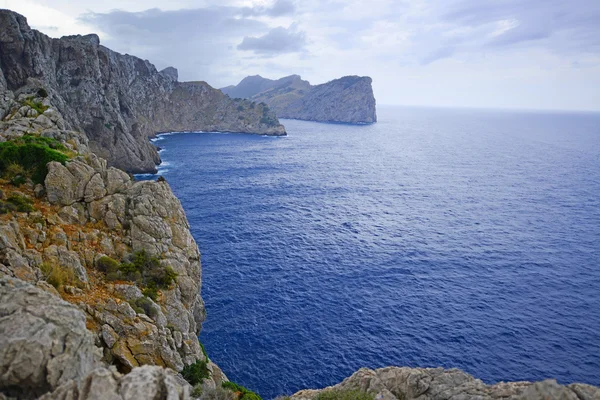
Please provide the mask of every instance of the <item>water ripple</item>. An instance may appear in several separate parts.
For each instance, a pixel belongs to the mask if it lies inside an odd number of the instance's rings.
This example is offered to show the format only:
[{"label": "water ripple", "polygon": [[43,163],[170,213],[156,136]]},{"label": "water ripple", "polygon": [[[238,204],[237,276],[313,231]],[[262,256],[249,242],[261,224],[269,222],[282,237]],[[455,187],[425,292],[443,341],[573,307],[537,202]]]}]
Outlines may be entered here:
[{"label": "water ripple", "polygon": [[376,367],[391,365],[459,367],[486,381],[555,378],[564,383],[579,381],[600,385],[600,116],[596,114],[560,114],[381,108],[379,124],[359,127],[284,121],[290,137],[276,139],[245,135],[185,134],[161,137],[162,157],[170,164],[161,170],[181,200],[203,255],[203,296],[209,313],[201,337],[209,353],[230,378],[257,391],[266,398],[308,387],[321,387],[337,382],[361,366]]}]

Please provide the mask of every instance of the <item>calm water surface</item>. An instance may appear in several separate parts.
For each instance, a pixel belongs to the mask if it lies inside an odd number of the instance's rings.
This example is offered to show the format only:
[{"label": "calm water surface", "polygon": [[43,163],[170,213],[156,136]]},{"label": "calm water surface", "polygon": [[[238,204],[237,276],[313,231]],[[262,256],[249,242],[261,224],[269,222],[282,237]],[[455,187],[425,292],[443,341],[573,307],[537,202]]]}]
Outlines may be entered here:
[{"label": "calm water surface", "polygon": [[220,365],[229,378],[270,398],[304,388],[332,385],[362,366],[379,367],[390,365],[458,367],[490,383],[505,380],[556,378],[563,383],[578,381],[600,386],[600,114],[581,114],[379,107],[379,123],[369,126],[350,126],[283,120],[290,136],[282,138],[229,134],[191,133],[163,136],[155,143],[163,148],[161,171],[181,200],[202,253],[203,291],[208,317],[200,337],[212,359]]}]

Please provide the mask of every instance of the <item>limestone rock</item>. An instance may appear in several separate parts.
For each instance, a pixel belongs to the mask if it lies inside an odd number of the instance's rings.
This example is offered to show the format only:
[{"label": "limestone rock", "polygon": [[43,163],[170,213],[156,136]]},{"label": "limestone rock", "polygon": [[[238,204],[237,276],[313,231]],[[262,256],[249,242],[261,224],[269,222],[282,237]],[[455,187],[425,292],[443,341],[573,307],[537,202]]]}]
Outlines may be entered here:
[{"label": "limestone rock", "polygon": [[70,380],[80,378],[95,368],[97,363],[93,336],[86,328],[84,315],[79,309],[47,292],[17,279],[0,278],[0,391],[21,398],[29,398],[40,395]]},{"label": "limestone rock", "polygon": [[89,374],[78,384],[74,381],[66,383],[53,392],[41,397],[41,400],[136,400],[140,399],[161,400],[186,400],[190,398],[190,385],[177,380],[174,373],[161,367],[144,366],[135,369],[127,375],[122,375],[115,371],[105,368],[99,368]]},{"label": "limestone rock", "polygon": [[79,150],[85,147],[109,161],[110,165],[131,172],[153,172],[160,159],[156,149],[147,139],[158,132],[171,131],[221,131],[281,135],[286,132],[273,113],[265,112],[269,117],[269,123],[265,122],[262,108],[238,110],[238,104],[204,82],[178,82],[176,69],[168,68],[160,72],[149,62],[130,55],[120,54],[100,45],[97,35],[76,35],[53,39],[29,27],[25,17],[9,10],[0,10],[0,61],[2,81],[0,85],[0,119],[5,116],[15,101],[22,101],[29,96],[36,96],[34,91],[26,88],[35,80],[49,94],[44,101],[53,106],[41,115],[29,107],[22,106],[15,110],[13,118],[30,117],[26,125],[13,124],[6,130],[18,135],[50,127],[50,121],[59,131],[77,131],[85,133],[90,142],[84,143],[73,137],[69,144]]},{"label": "limestone rock", "polygon": [[376,104],[372,88],[372,81],[371,77],[346,76],[320,85],[312,86],[297,75],[293,75],[276,80],[265,79],[257,75],[244,78],[237,86],[231,86],[220,89],[226,94],[233,98],[237,97],[246,98],[256,102],[263,102],[273,109],[278,117],[325,122],[335,122],[359,124],[373,123],[377,121],[376,112]]},{"label": "limestone rock", "polygon": [[519,399],[557,399],[590,400],[600,398],[600,388],[581,384],[574,384],[566,386],[559,385],[556,381],[550,380],[539,382],[503,382],[493,385],[488,385],[466,373],[456,369],[391,367],[373,370],[362,368],[339,384],[331,387],[319,390],[302,390],[291,396],[291,400],[313,400],[321,391],[334,390],[358,390],[371,393],[379,400],[409,400],[413,399],[426,400],[450,400]]}]

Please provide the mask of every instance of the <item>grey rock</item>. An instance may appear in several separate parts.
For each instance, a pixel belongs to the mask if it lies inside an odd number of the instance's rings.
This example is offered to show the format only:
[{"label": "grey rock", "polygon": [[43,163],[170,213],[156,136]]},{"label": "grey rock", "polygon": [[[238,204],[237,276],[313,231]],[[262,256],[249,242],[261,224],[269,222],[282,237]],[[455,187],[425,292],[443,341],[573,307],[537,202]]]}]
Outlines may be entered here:
[{"label": "grey rock", "polygon": [[[0,103],[3,117],[12,102],[11,95],[21,101],[34,93],[28,85],[41,85],[48,93],[47,103],[53,106],[43,114],[60,129],[86,132],[90,150],[109,161],[110,165],[131,172],[152,172],[160,160],[156,148],[148,141],[148,137],[167,131],[219,131],[282,135],[286,132],[273,113],[265,112],[270,122],[265,122],[262,107],[238,111],[238,104],[204,82],[177,82],[176,72],[171,67],[159,72],[151,63],[133,56],[120,54],[100,45],[97,35],[71,36],[53,39],[29,27],[26,18],[9,10],[0,10],[0,62],[2,77],[0,97],[10,99]],[[28,115],[39,118],[31,108],[19,109],[16,118]],[[30,128],[13,126],[16,134],[25,132]],[[43,118],[37,124],[42,127],[48,122]]]},{"label": "grey rock", "polygon": [[44,186],[40,184],[36,184],[34,188],[34,194],[36,198],[42,198],[45,194],[45,190]]},{"label": "grey rock", "polygon": [[166,68],[160,71],[160,74],[172,80],[172,81],[177,82],[178,80],[178,71],[176,68],[172,67],[166,67]]},{"label": "grey rock", "polygon": [[61,384],[84,376],[97,366],[97,361],[93,335],[86,328],[84,315],[79,309],[49,293],[20,280],[0,277],[0,391],[21,398],[31,398],[57,388]]},{"label": "grey rock", "polygon": [[340,383],[328,388],[317,390],[303,390],[291,396],[291,400],[313,400],[321,391],[336,390],[358,390],[372,393],[376,399],[395,400],[463,400],[506,399],[569,399],[590,400],[600,398],[600,388],[581,384],[574,384],[566,386],[560,385],[555,381],[549,380],[538,382],[501,382],[494,385],[488,385],[466,373],[456,369],[391,367],[373,370],[362,368]]},{"label": "grey rock", "polygon": [[50,245],[43,250],[43,257],[46,262],[66,268],[71,269],[79,280],[83,283],[87,283],[89,279],[86,271],[81,262],[79,255],[74,251],[69,250],[63,245]]},{"label": "grey rock", "polygon": [[257,75],[244,78],[237,86],[229,86],[220,90],[231,97],[247,98],[256,102],[263,102],[273,109],[278,117],[325,122],[334,122],[358,124],[376,123],[376,103],[372,88],[372,81],[370,77],[347,76],[319,85],[311,86],[309,82],[302,80],[300,76],[293,75],[276,80],[265,79]]},{"label": "grey rock", "polygon": [[96,369],[83,378],[79,384],[75,381],[71,381],[63,385],[53,392],[39,398],[43,400],[135,400],[141,399],[162,400],[189,400],[190,385],[177,379],[173,372],[160,367],[150,366],[143,366],[132,370],[128,375],[122,375],[114,370],[103,368]]}]

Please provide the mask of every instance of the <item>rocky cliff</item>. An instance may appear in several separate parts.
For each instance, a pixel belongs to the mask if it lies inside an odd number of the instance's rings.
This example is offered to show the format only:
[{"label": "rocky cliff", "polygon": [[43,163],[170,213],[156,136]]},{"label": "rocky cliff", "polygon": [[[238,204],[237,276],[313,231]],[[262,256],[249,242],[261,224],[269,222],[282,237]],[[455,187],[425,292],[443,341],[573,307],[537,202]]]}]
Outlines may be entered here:
[{"label": "rocky cliff", "polygon": [[204,82],[178,82],[176,69],[168,68],[160,72],[149,62],[136,57],[117,53],[101,45],[97,35],[71,36],[53,39],[29,27],[24,17],[8,10],[0,10],[0,91],[4,95],[0,102],[0,116],[5,116],[12,93],[32,81],[44,88],[53,104],[64,117],[63,128],[86,133],[91,150],[108,161],[109,165],[131,172],[143,172],[154,171],[159,158],[155,148],[146,139],[157,132],[168,131],[218,131],[241,132],[274,135],[285,135],[285,129],[277,120],[274,114],[261,105],[252,105],[249,101],[235,102]]},{"label": "rocky cliff", "polygon": [[373,123],[377,121],[376,112],[376,104],[372,88],[372,81],[370,77],[347,76],[320,85],[312,86],[297,75],[293,75],[276,80],[265,79],[257,75],[244,78],[237,86],[229,86],[221,89],[221,91],[233,98],[246,98],[256,102],[267,104],[281,118],[287,118],[325,122],[334,122],[360,124]]},{"label": "rocky cliff", "polygon": [[[29,84],[18,89],[11,100],[4,96],[7,112],[0,125],[0,397],[70,399],[99,398],[188,398],[192,387],[177,372],[190,365],[200,365],[203,379],[195,383],[200,391],[215,388],[226,378],[204,353],[197,337],[206,314],[201,296],[201,274],[200,255],[181,205],[165,181],[135,181],[124,171],[107,165],[107,161],[91,152],[87,135],[67,129],[66,118],[52,103],[53,99],[42,86]],[[140,397],[140,393],[152,393],[147,397]]]},{"label": "rocky cliff", "polygon": [[[258,400],[257,396],[238,386],[228,383],[227,377],[206,355],[197,337],[206,314],[201,294],[202,275],[199,252],[180,203],[165,180],[136,182],[124,171],[114,167],[97,155],[85,131],[72,130],[74,118],[60,112],[74,108],[45,81],[28,78],[23,86],[9,91],[4,80],[0,97],[3,111],[0,123],[0,399],[89,400],[128,400],[141,399],[170,400],[203,399]],[[305,390],[292,395],[291,399],[437,399],[554,398],[580,400],[600,398],[599,388],[581,384],[562,386],[553,381],[504,383],[489,386],[460,371],[452,370],[390,367],[373,371],[362,369],[339,385],[321,390]],[[191,84],[173,90],[171,95],[175,102],[202,98],[202,85]],[[158,73],[173,80],[176,71],[167,69]],[[237,101],[237,107],[252,107],[252,103]]]}]

